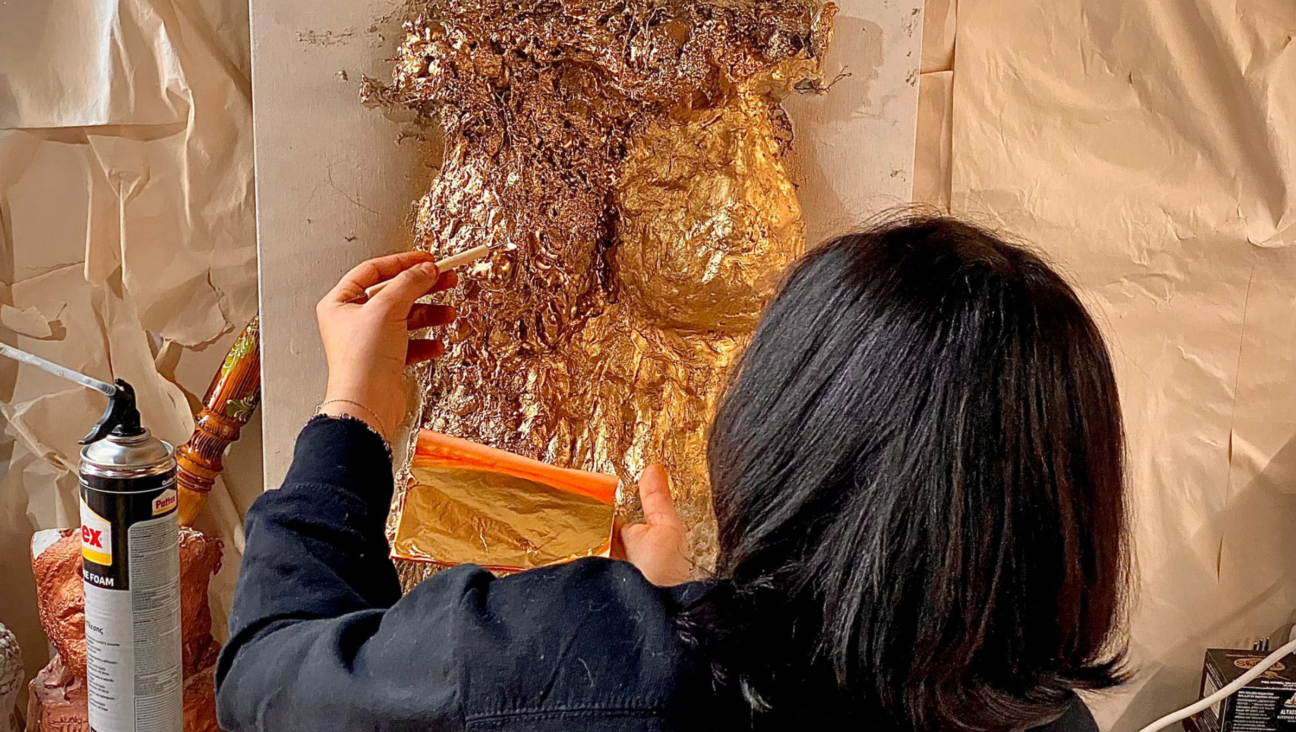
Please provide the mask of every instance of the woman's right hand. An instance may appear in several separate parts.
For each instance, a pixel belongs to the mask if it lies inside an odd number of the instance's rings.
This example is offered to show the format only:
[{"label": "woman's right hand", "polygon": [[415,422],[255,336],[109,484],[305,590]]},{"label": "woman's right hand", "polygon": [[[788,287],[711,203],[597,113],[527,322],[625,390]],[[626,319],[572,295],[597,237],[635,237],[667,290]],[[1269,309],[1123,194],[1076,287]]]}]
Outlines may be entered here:
[{"label": "woman's right hand", "polygon": [[[407,366],[439,356],[445,349],[441,339],[410,339],[410,331],[451,323],[457,314],[452,306],[416,303],[420,297],[454,287],[458,280],[454,272],[439,273],[430,254],[416,250],[365,261],[347,273],[317,306],[317,317],[328,365],[328,384],[321,414],[344,415],[363,420],[388,440],[404,417],[407,402],[401,373]],[[389,279],[389,284],[370,299],[365,296],[366,289]]]}]

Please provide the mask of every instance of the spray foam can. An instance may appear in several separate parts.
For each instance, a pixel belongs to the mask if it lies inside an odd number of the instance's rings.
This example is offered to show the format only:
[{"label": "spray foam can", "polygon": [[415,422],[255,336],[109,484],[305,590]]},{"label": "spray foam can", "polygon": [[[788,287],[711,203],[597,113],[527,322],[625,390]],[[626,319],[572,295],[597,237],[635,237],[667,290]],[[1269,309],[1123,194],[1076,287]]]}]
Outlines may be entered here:
[{"label": "spray foam can", "polygon": [[143,430],[130,386],[121,380],[107,412],[95,429],[83,442],[79,468],[89,712],[91,732],[182,732],[182,652],[176,472],[173,447]]}]

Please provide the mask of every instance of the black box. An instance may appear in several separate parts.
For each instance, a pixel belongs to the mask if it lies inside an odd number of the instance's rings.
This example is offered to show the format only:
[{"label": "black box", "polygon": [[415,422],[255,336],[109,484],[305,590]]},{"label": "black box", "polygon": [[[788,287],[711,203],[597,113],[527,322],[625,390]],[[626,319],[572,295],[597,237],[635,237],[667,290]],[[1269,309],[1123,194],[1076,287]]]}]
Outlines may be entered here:
[{"label": "black box", "polygon": [[[1235,694],[1185,721],[1185,728],[1191,732],[1296,732],[1296,655],[1289,655]],[[1269,652],[1228,649],[1209,649],[1206,654],[1199,698],[1204,698],[1236,679],[1268,656]]]}]

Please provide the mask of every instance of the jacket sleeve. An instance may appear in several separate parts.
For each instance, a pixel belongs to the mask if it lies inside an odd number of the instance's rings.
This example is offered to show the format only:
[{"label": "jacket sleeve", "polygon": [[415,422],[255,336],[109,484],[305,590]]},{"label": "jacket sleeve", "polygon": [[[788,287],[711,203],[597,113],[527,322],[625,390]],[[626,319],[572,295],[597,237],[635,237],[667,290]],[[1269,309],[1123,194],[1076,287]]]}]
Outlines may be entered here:
[{"label": "jacket sleeve", "polygon": [[1036,732],[1099,732],[1099,728],[1091,712],[1085,702],[1079,696],[1074,696],[1072,703],[1061,717],[1045,727],[1041,728]]},{"label": "jacket sleeve", "polygon": [[[245,548],[230,614],[230,637],[217,666],[217,719],[224,730],[399,729],[402,713],[411,713],[408,684],[420,680],[417,716],[426,724],[432,712],[454,713],[454,684],[428,687],[426,669],[451,668],[451,658],[438,659],[421,643],[425,658],[412,659],[408,641],[417,628],[401,633],[384,625],[387,611],[400,597],[399,582],[385,542],[384,527],[393,490],[391,457],[380,439],[359,422],[317,417],[298,436],[293,462],[281,488],[261,495],[245,516]],[[455,593],[449,593],[439,609],[433,595],[418,625],[436,627],[439,615],[451,611]]]},{"label": "jacket sleeve", "polygon": [[478,566],[464,565],[438,573],[401,598],[395,569],[389,557],[383,529],[392,493],[391,461],[379,438],[357,423],[319,418],[309,423],[298,438],[293,464],[281,489],[261,495],[245,517],[246,544],[230,617],[230,640],[221,653],[216,676],[218,722],[226,732],[318,730],[462,730],[470,720],[558,713],[584,714],[611,706],[645,714],[661,708],[678,683],[673,664],[680,642],[663,597],[670,593],[654,587],[629,563],[590,558],[498,579]]}]

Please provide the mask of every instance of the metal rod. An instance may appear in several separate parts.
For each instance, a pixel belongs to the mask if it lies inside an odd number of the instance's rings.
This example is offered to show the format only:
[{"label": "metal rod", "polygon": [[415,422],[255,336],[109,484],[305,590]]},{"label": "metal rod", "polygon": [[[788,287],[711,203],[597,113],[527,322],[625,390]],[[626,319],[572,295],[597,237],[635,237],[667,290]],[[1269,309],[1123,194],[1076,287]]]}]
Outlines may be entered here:
[{"label": "metal rod", "polygon": [[16,361],[36,367],[49,373],[103,394],[112,398],[117,392],[117,387],[112,384],[95,379],[16,348],[0,343],[0,354]]}]

